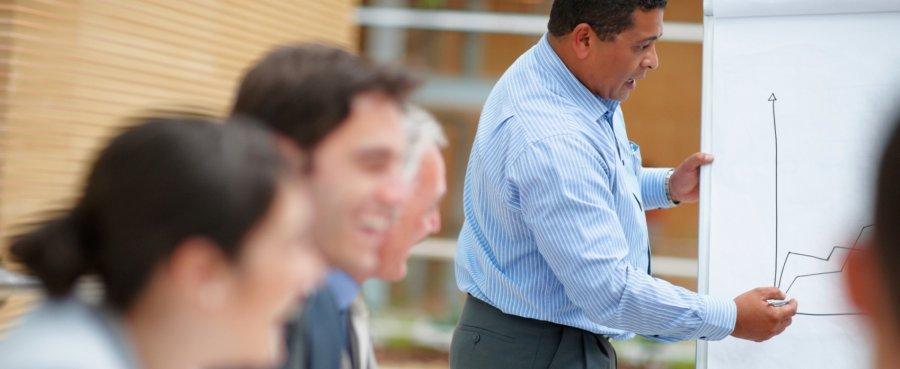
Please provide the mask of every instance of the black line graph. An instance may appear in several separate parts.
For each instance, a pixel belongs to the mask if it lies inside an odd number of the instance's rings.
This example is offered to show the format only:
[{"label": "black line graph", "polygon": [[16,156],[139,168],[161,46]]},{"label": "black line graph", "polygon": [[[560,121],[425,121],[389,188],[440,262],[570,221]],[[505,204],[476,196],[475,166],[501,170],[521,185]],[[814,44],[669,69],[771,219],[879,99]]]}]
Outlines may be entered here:
[{"label": "black line graph", "polygon": [[[815,259],[827,262],[831,260],[837,250],[844,250],[848,253],[855,251],[860,240],[867,231],[871,229],[872,225],[869,225],[862,228],[859,232],[852,247],[834,246],[828,256],[824,258],[801,253],[789,252],[785,259],[781,269],[781,273],[779,277],[779,288],[783,279],[785,268],[791,256],[797,256]],[[784,293],[789,293],[791,289],[798,279],[810,277],[818,275],[822,275],[842,272],[846,265],[846,259],[844,259],[839,270],[833,271],[799,275],[793,278]]]},{"label": "black line graph", "polygon": [[845,269],[847,256],[857,250],[860,242],[868,232],[872,230],[872,225],[863,226],[860,230],[851,246],[834,246],[826,256],[819,256],[791,251],[788,252],[779,268],[780,246],[779,195],[779,156],[778,127],[776,111],[776,103],[778,99],[773,91],[767,100],[771,102],[775,160],[774,171],[774,186],[775,254],[774,263],[773,286],[780,288],[784,286],[786,270],[791,270],[787,275],[789,282],[783,291],[790,297],[797,297],[801,300],[798,295],[804,295],[814,302],[825,302],[824,306],[810,306],[802,302],[797,315],[814,316],[829,316],[858,315],[856,312],[844,311],[848,308],[837,306],[835,293],[840,290],[840,275]]},{"label": "black line graph", "polygon": [[[860,242],[872,228],[871,224],[861,228],[851,247],[839,246],[833,247],[827,256],[823,257],[795,252],[788,252],[781,267],[777,287],[782,288],[787,283],[784,293],[790,296],[804,295],[803,291],[798,291],[799,287],[803,287],[805,282],[805,288],[826,288],[830,286],[816,286],[817,279],[820,284],[832,285],[830,287],[839,290],[840,282],[840,274],[845,270],[847,257],[853,252],[857,251]],[[853,315],[858,313],[830,310],[826,307],[814,305],[810,308],[802,308],[798,314],[817,316]],[[784,276],[793,258],[795,262],[794,267],[798,272],[789,274],[789,278],[785,280]]]}]

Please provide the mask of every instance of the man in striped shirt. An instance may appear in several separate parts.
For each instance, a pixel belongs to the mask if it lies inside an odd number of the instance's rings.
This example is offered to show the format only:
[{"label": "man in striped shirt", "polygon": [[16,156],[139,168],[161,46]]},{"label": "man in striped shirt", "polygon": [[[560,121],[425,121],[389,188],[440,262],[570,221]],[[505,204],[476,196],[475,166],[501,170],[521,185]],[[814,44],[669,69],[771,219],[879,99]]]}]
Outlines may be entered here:
[{"label": "man in striped shirt", "polygon": [[785,330],[797,308],[795,300],[782,307],[769,306],[765,300],[786,297],[776,288],[757,288],[732,300],[700,295],[650,276],[650,250],[645,211],[698,200],[699,168],[712,162],[711,155],[700,153],[690,156],[677,168],[642,168],[639,146],[628,140],[620,105],[648,72],[659,67],[655,44],[662,32],[664,0],[557,0],[553,2],[547,34],[509,68],[494,87],[484,107],[466,173],[464,195],[464,221],[456,256],[456,275],[459,288],[469,295],[450,347],[452,368],[615,368],[615,353],[607,339],[627,339],[639,334],[662,342],[694,339],[719,340],[729,335],[762,342]]}]

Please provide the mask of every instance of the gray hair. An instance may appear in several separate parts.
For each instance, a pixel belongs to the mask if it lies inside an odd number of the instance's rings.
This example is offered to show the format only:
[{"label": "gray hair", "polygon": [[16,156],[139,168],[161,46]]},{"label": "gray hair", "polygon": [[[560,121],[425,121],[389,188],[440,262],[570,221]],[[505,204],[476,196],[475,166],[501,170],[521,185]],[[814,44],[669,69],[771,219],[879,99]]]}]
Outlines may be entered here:
[{"label": "gray hair", "polygon": [[408,149],[403,168],[404,176],[408,179],[412,179],[416,174],[418,170],[420,160],[423,154],[430,145],[435,145],[439,148],[443,148],[448,145],[448,141],[439,122],[428,112],[422,108],[411,104],[408,104],[405,110],[405,128],[407,139]]}]

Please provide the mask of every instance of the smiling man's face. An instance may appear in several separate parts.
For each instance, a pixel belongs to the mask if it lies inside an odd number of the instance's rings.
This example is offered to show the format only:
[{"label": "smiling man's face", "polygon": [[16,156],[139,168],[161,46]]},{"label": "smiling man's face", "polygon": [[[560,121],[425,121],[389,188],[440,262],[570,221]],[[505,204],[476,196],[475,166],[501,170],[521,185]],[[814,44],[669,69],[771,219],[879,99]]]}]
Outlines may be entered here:
[{"label": "smiling man's face", "polygon": [[378,251],[399,207],[406,196],[407,187],[403,179],[401,168],[406,146],[406,140],[402,122],[402,111],[396,101],[382,94],[373,92],[362,94],[354,98],[348,118],[319,144],[313,152],[312,184],[316,214],[313,233],[317,243],[330,265],[355,276],[367,276],[377,268]]},{"label": "smiling man's face", "polygon": [[633,26],[623,31],[610,41],[601,41],[594,32],[590,32],[590,51],[585,61],[588,65],[584,69],[584,74],[580,79],[593,93],[604,98],[621,101],[625,101],[636,87],[638,81],[644,78],[649,70],[658,69],[659,61],[656,50],[656,42],[662,34],[663,28],[663,9],[656,9],[645,11],[638,9],[632,13]]}]

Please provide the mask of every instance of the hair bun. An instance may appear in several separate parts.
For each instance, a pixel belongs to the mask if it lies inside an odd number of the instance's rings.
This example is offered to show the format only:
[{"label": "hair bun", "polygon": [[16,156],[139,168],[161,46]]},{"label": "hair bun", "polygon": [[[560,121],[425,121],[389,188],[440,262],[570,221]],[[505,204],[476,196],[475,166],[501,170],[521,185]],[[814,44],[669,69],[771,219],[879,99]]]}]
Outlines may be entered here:
[{"label": "hair bun", "polygon": [[10,251],[14,261],[22,264],[27,268],[29,273],[41,280],[48,294],[52,297],[62,297],[69,294],[79,277],[86,273],[90,268],[83,244],[84,240],[80,218],[75,210],[52,219],[39,225],[37,229],[26,233],[16,238],[11,245]]}]

